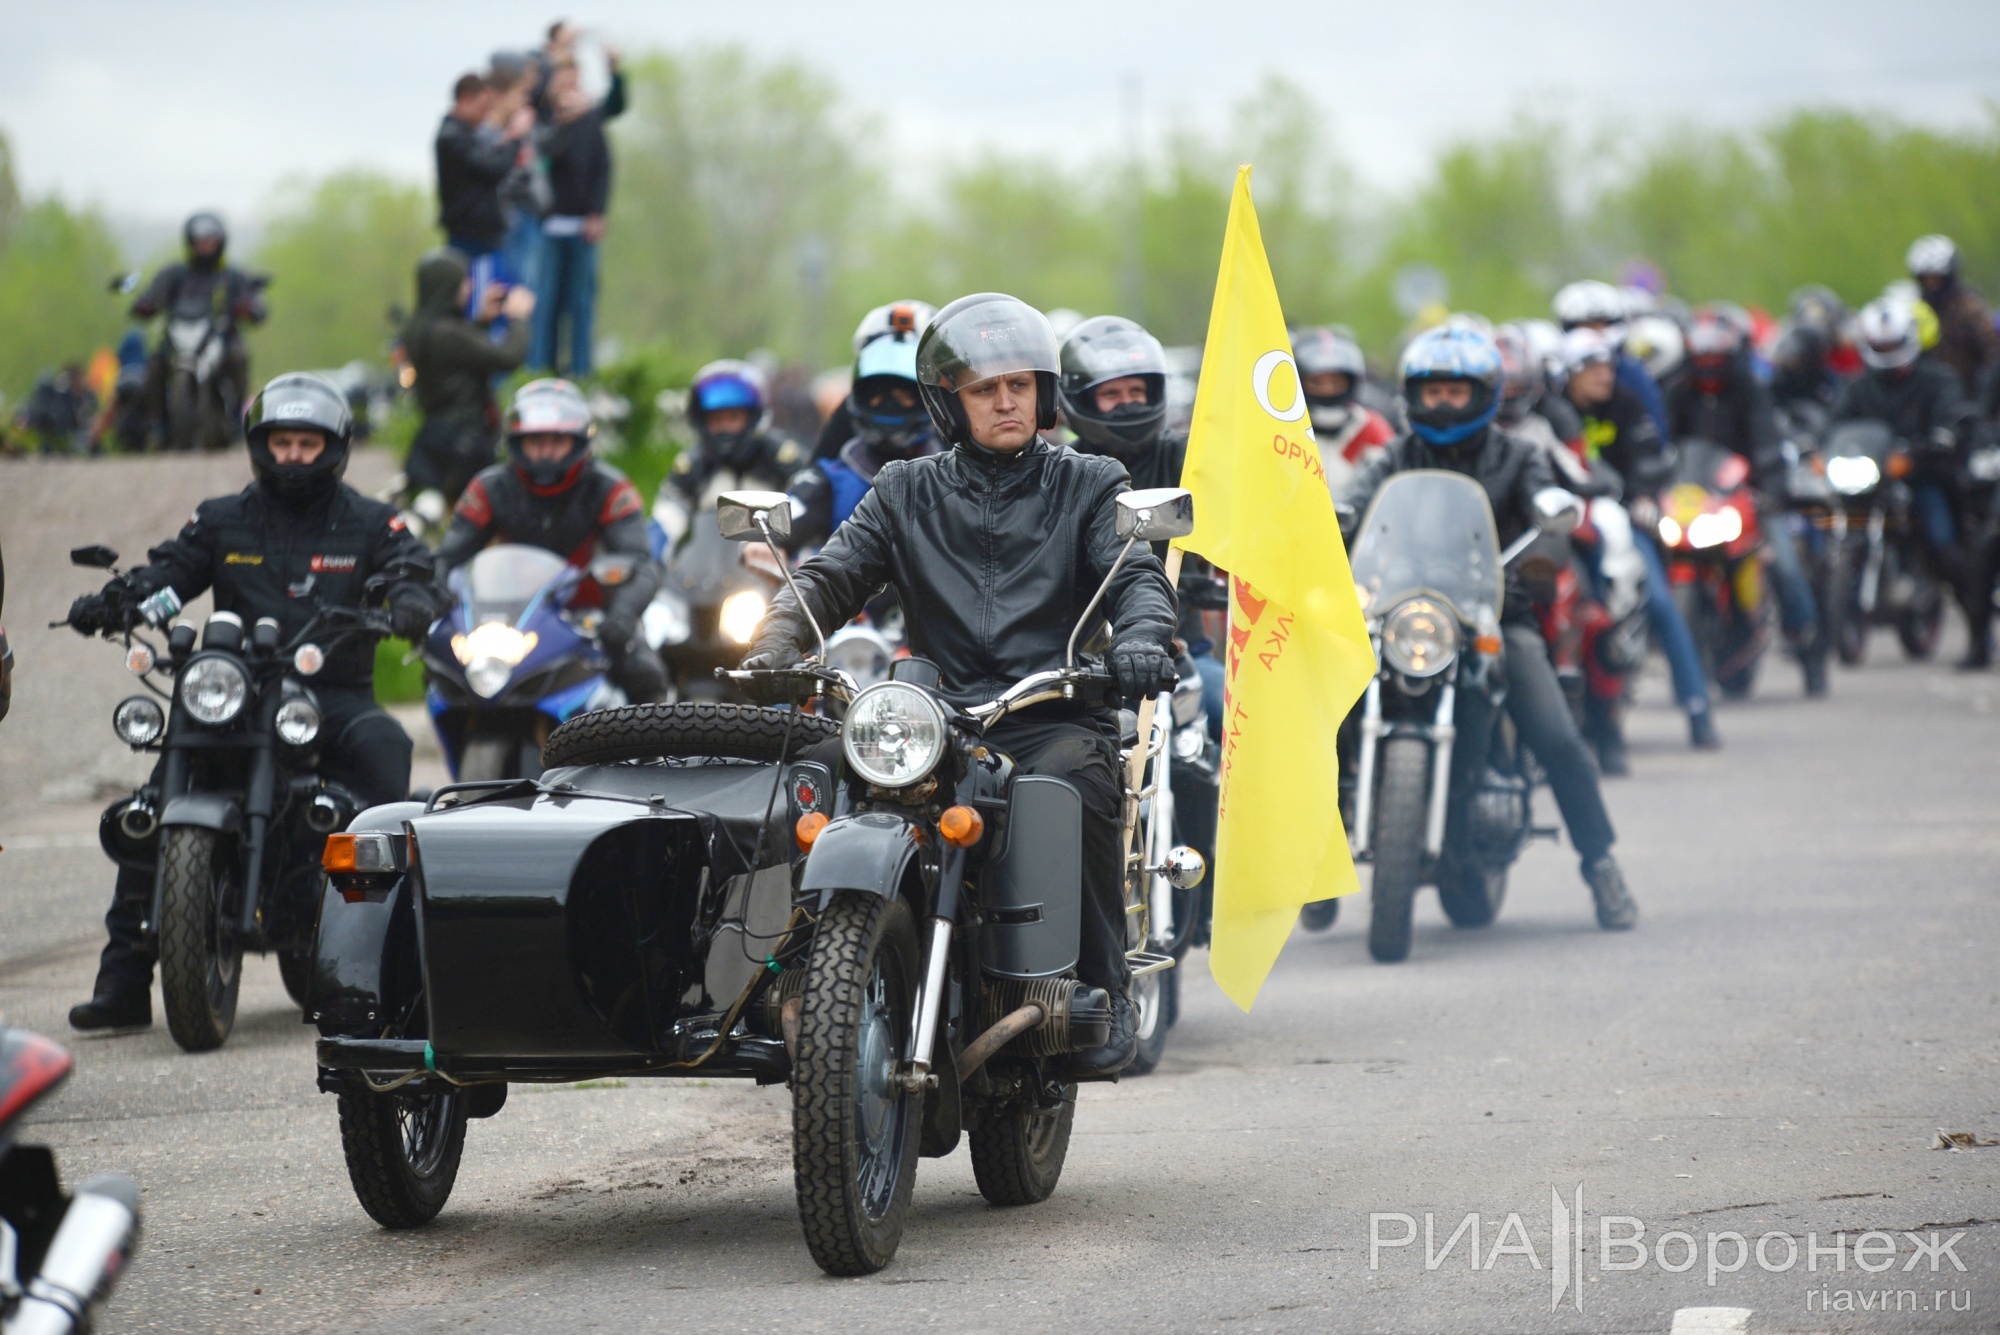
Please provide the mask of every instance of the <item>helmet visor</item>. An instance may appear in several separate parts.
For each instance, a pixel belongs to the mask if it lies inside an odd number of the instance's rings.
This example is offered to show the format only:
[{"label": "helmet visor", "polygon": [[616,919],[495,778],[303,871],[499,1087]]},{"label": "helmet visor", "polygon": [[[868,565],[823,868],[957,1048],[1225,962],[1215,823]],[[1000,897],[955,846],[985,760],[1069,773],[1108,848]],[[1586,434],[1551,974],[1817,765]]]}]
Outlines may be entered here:
[{"label": "helmet visor", "polygon": [[1055,374],[1059,371],[1058,345],[1047,317],[1017,299],[999,294],[988,294],[956,302],[927,329],[919,349],[917,371],[921,383],[954,392],[999,375],[1027,371]]}]

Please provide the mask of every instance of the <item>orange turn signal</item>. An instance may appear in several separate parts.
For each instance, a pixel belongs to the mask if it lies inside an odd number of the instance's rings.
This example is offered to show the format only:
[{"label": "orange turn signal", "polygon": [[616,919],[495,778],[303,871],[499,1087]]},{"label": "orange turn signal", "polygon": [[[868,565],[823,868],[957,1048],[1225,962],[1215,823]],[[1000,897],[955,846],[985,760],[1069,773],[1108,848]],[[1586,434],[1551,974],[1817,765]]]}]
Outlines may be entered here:
[{"label": "orange turn signal", "polygon": [[334,833],[326,838],[321,861],[326,872],[336,874],[383,875],[401,871],[406,864],[400,845],[403,837],[384,833]]},{"label": "orange turn signal", "polygon": [[1913,462],[1909,453],[1899,450],[1888,455],[1886,472],[1892,479],[1901,479],[1909,475],[1913,469]]},{"label": "orange turn signal", "polygon": [[1502,648],[1502,638],[1497,632],[1475,636],[1474,647],[1480,653],[1489,657],[1498,655]]},{"label": "orange turn signal", "polygon": [[984,822],[978,811],[971,807],[962,805],[954,805],[943,812],[939,821],[939,832],[942,839],[949,844],[962,848],[969,848],[980,840],[984,832]]},{"label": "orange turn signal", "polygon": [[820,812],[809,812],[800,816],[795,825],[795,839],[802,852],[810,851],[818,836],[829,823],[828,816]]}]

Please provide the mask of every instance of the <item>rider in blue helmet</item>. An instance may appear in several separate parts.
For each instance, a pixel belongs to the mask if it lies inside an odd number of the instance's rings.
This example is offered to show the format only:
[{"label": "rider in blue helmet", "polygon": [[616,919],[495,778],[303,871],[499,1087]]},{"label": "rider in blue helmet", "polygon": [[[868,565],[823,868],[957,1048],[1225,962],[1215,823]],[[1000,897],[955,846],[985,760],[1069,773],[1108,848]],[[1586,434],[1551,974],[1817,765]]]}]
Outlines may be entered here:
[{"label": "rider in blue helmet", "polygon": [[723,358],[699,369],[689,389],[686,416],[697,437],[692,448],[681,451],[656,498],[649,533],[655,557],[667,561],[688,533],[692,515],[713,505],[715,496],[732,489],[783,491],[794,471],[806,460],[800,445],[771,427],[770,397],[765,373],[751,362]]},{"label": "rider in blue helmet", "polygon": [[[1510,543],[1537,523],[1536,496],[1558,486],[1548,455],[1539,446],[1494,425],[1504,392],[1501,352],[1488,334],[1466,325],[1446,325],[1420,333],[1404,351],[1401,369],[1411,431],[1363,463],[1339,509],[1344,527],[1352,527],[1389,476],[1412,470],[1445,470],[1468,476],[1486,491],[1502,543]],[[1598,921],[1607,931],[1631,928],[1638,911],[1610,850],[1616,836],[1601,796],[1598,773],[1559,684],[1527,596],[1510,588],[1502,618],[1503,655],[1508,687],[1503,706],[1547,775],[1593,895]],[[1459,697],[1460,726],[1472,735],[1486,735],[1463,711],[1478,707],[1472,694]]]},{"label": "rider in blue helmet", "polygon": [[851,389],[844,407],[853,432],[833,456],[820,458],[793,476],[788,487],[796,502],[791,541],[800,546],[818,546],[844,522],[873,484],[878,471],[890,461],[926,457],[942,449],[920,394],[916,370],[916,348],[923,329],[920,303],[901,303],[907,317],[898,325],[862,344],[856,356]]}]

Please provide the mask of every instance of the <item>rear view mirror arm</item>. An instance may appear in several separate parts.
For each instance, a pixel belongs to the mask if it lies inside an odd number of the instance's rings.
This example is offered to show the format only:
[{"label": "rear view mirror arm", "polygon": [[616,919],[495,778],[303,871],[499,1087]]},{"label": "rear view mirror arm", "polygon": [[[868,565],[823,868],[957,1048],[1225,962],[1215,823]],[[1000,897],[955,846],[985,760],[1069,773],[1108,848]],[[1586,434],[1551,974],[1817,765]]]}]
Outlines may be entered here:
[{"label": "rear view mirror arm", "polygon": [[1069,639],[1066,652],[1065,668],[1074,668],[1079,638],[1099,606],[1139,537],[1135,532],[1126,542],[1078,621]]},{"label": "rear view mirror arm", "polygon": [[815,661],[824,663],[826,659],[826,641],[816,619],[794,580],[788,562],[778,547],[769,522],[768,516],[758,512],[755,516],[755,522],[776,562],[781,575],[813,632],[816,644]]}]

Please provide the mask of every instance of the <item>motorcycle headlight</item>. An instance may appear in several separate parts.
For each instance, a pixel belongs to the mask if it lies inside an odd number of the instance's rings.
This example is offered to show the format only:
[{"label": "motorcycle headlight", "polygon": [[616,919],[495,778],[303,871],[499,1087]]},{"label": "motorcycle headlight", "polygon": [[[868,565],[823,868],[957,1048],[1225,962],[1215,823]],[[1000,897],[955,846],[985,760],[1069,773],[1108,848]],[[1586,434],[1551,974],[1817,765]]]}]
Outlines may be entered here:
[{"label": "motorcycle headlight", "polygon": [[226,724],[239,714],[248,696],[249,684],[246,673],[234,660],[222,656],[197,657],[182,673],[178,688],[180,703],[198,722],[213,726]]},{"label": "motorcycle headlight", "polygon": [[467,669],[467,680],[472,690],[483,698],[492,698],[503,690],[513,674],[513,664],[495,657],[480,657],[473,660]]},{"label": "motorcycle headlight", "polygon": [[1430,599],[1414,598],[1398,606],[1386,617],[1381,634],[1383,655],[1395,669],[1407,676],[1421,678],[1436,675],[1449,666],[1459,652],[1460,634],[1456,615]]},{"label": "motorcycle headlight", "polygon": [[1181,679],[1175,686],[1172,697],[1172,710],[1174,722],[1177,727],[1184,727],[1205,718],[1203,683],[1201,677],[1197,673]]},{"label": "motorcycle headlight", "polygon": [[1683,534],[1682,526],[1671,516],[1662,516],[1658,523],[1659,534],[1664,545],[1670,548],[1680,544]]},{"label": "motorcycle headlight", "polygon": [[156,700],[148,696],[135,696],[122,701],[114,712],[114,730],[120,740],[133,747],[146,746],[158,739],[164,731],[165,721],[164,711]]},{"label": "motorcycle headlight", "polygon": [[481,659],[489,659],[510,666],[520,663],[535,647],[539,637],[533,632],[523,632],[503,622],[493,621],[481,624],[468,633],[453,636],[451,643],[454,654],[462,664],[472,664]]},{"label": "motorcycle headlight", "polygon": [[1836,456],[1826,460],[1826,479],[1835,490],[1843,494],[1850,495],[1866,492],[1877,486],[1880,480],[1880,468],[1873,459],[1865,456]]},{"label": "motorcycle headlight", "polygon": [[643,635],[649,647],[658,649],[666,645],[684,644],[690,638],[692,628],[686,604],[677,598],[662,596],[648,605],[642,617]]},{"label": "motorcycle headlight", "polygon": [[719,621],[722,634],[733,642],[746,645],[751,642],[767,608],[767,601],[761,593],[751,590],[742,590],[725,598],[720,610]]},{"label": "motorcycle headlight", "polygon": [[1732,542],[1741,536],[1743,529],[1741,514],[1734,507],[1699,514],[1689,521],[1686,532],[1690,545],[1698,549],[1704,549]]},{"label": "motorcycle headlight", "polygon": [[275,716],[275,726],[278,736],[285,744],[296,747],[307,745],[315,739],[321,727],[321,715],[314,702],[302,697],[294,697],[281,704]]},{"label": "motorcycle headlight", "polygon": [[1183,761],[1193,761],[1203,754],[1207,738],[1205,721],[1180,727],[1174,735],[1172,748],[1174,758]]},{"label": "motorcycle headlight", "polygon": [[948,728],[942,709],[928,694],[910,685],[891,681],[867,689],[855,697],[842,730],[843,749],[848,765],[869,782],[881,787],[903,787],[923,779],[937,764],[944,752]]}]

